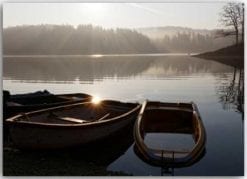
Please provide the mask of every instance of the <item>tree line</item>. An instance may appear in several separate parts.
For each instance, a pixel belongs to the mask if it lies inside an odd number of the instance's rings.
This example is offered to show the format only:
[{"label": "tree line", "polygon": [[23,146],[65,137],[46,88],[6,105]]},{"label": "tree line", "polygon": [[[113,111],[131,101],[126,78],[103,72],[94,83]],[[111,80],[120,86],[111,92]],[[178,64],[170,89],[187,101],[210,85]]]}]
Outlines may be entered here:
[{"label": "tree line", "polygon": [[175,52],[196,53],[209,51],[221,48],[224,46],[233,44],[233,40],[231,37],[221,38],[215,38],[214,31],[210,34],[203,34],[191,32],[187,33],[188,32],[178,32],[177,34],[173,36],[165,35],[163,38],[155,40],[156,47],[161,51],[167,50],[168,51]]},{"label": "tree line", "polygon": [[231,44],[234,43],[232,37],[220,38],[215,38],[214,34],[202,34],[195,32],[179,32],[175,35],[171,36],[166,35],[162,38],[156,39],[151,39],[144,35],[134,30],[126,29],[105,29],[99,26],[85,25],[80,25],[76,28],[70,25],[27,25],[25,26],[20,26],[5,28],[3,31],[3,49],[4,55],[21,55],[64,54],[68,55],[107,54],[123,54],[130,53],[128,54],[145,53],[164,53],[171,52],[196,53],[209,51],[218,49]]},{"label": "tree line", "polygon": [[150,39],[143,35],[133,30],[125,29],[104,29],[101,27],[95,27],[91,25],[80,25],[76,28],[70,25],[39,25],[33,26],[22,26],[10,27],[3,30],[3,44],[4,54],[96,54],[101,53],[105,54],[118,53],[155,53],[159,52],[155,46],[151,43]]}]

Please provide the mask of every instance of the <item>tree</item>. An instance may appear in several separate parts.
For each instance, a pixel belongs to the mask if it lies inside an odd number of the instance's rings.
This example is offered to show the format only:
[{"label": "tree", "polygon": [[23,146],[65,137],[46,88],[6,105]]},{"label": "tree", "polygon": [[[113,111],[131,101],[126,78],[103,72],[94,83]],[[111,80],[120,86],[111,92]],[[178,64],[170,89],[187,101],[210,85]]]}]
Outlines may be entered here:
[{"label": "tree", "polygon": [[240,10],[240,17],[243,17],[241,19],[242,33],[242,42],[244,42],[244,3],[242,3],[242,8]]},{"label": "tree", "polygon": [[227,3],[223,8],[223,12],[221,13],[221,17],[220,21],[226,26],[230,26],[233,27],[234,31],[221,32],[223,36],[234,35],[235,35],[236,41],[236,43],[237,45],[239,40],[240,28],[242,29],[241,35],[242,33],[242,41],[243,43],[244,35],[244,4],[238,3]]}]

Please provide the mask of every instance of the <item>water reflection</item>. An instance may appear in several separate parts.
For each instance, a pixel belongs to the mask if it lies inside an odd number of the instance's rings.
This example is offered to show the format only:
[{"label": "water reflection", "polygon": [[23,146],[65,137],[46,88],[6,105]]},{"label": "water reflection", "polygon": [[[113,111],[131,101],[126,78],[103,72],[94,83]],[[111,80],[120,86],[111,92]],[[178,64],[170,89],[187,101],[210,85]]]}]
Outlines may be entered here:
[{"label": "water reflection", "polygon": [[174,56],[155,57],[143,56],[135,56],[129,57],[108,57],[92,58],[88,57],[74,58],[36,58],[32,57],[22,58],[12,57],[4,58],[3,63],[3,79],[16,80],[24,82],[35,82],[39,83],[43,82],[62,83],[70,83],[74,82],[87,83],[92,83],[95,81],[102,81],[105,79],[128,79],[140,77],[145,78],[171,78],[187,76],[186,77],[194,74],[230,72],[231,68],[226,66],[223,66],[219,64],[204,60],[198,59],[192,57],[184,56],[178,58]]},{"label": "water reflection", "polygon": [[[94,58],[84,57],[48,58],[18,58],[12,57],[4,58],[3,63],[3,88],[13,93],[33,92],[46,89],[55,93],[64,93],[83,92],[91,94],[97,94],[106,99],[127,100],[137,100],[144,99],[175,102],[180,101],[193,101],[197,104],[203,120],[207,133],[207,154],[201,157],[197,162],[190,166],[178,169],[174,168],[173,174],[180,175],[242,175],[244,170],[243,129],[243,123],[241,120],[241,111],[243,111],[244,100],[244,70],[236,68],[213,61],[186,56],[151,56],[130,56],[124,57],[118,56],[116,57],[102,57]],[[122,151],[113,157],[98,165],[108,165],[107,170],[112,171],[119,171],[133,175],[161,175],[163,170],[168,172],[167,168],[155,167],[144,162],[135,154],[134,149],[133,140],[122,150],[116,149],[115,151]],[[123,139],[120,139],[106,147],[107,153],[111,154],[111,147]],[[81,160],[92,161],[92,155],[85,154]],[[100,152],[94,160],[99,162],[104,155],[104,152]],[[235,109],[237,112],[227,109]],[[105,158],[110,157],[107,154]]]},{"label": "water reflection", "polygon": [[39,82],[68,83],[76,81],[82,83],[91,83],[94,81],[101,81],[107,78],[131,78],[137,75],[146,69],[153,62],[146,57],[133,57],[130,59],[126,57],[122,57],[116,58],[112,57],[92,58],[88,57],[78,58],[35,58],[29,57],[31,58],[20,59],[22,58],[5,58],[3,62],[3,75],[4,79],[21,80],[27,82],[29,81],[34,82]]},{"label": "water reflection", "polygon": [[145,159],[144,157],[143,159],[143,155],[140,154],[139,150],[138,150],[136,145],[135,144],[133,149],[136,155],[144,162],[151,166],[153,166],[157,168],[158,167],[160,168],[160,176],[166,176],[168,175],[175,176],[175,169],[189,167],[200,161],[205,155],[206,153],[206,149],[203,149],[203,150],[200,155],[195,159],[197,160],[192,160],[194,161],[188,164],[183,165],[185,166],[180,165],[176,166],[176,165],[171,166],[161,165],[159,166],[155,165],[151,162],[150,161]]},{"label": "water reflection", "polygon": [[[218,62],[232,67],[231,71],[226,74],[227,73],[220,73],[217,75],[217,84],[216,86],[217,90],[217,94],[219,97],[219,102],[221,103],[224,110],[234,109],[242,114],[242,119],[244,119],[244,58],[243,56],[241,57],[232,57],[228,58],[228,57],[224,58],[206,57],[206,59]],[[202,58],[203,60],[203,57],[199,57]]]},{"label": "water reflection", "polygon": [[[239,69],[235,67],[234,66],[232,72],[227,75],[229,76],[224,76],[217,79],[218,83],[217,88],[217,94],[219,97],[219,102],[221,103],[224,110],[234,109],[239,112],[243,114],[244,114],[244,71],[243,69]],[[242,114],[242,118],[243,120],[243,116]]]}]

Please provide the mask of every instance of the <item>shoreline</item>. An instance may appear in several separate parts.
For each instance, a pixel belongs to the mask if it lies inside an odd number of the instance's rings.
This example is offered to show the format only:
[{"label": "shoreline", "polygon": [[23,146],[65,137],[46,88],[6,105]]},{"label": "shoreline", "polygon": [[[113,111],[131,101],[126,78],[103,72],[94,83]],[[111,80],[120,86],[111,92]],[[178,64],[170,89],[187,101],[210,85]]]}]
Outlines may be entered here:
[{"label": "shoreline", "polygon": [[194,57],[195,57],[203,59],[216,61],[233,67],[240,68],[240,69],[244,68],[244,44],[240,44],[238,45],[234,45],[230,46],[214,51],[207,52],[191,56]]},{"label": "shoreline", "polygon": [[199,53],[190,53],[192,54],[184,53],[140,53],[134,53],[132,54],[88,54],[82,55],[84,54],[62,55],[58,54],[34,55],[28,55],[30,54],[24,55],[3,55],[3,58],[25,58],[30,57],[47,58],[55,58],[60,57],[64,58],[69,57],[89,57],[93,58],[108,57],[119,57],[140,56],[190,56],[198,54]]}]

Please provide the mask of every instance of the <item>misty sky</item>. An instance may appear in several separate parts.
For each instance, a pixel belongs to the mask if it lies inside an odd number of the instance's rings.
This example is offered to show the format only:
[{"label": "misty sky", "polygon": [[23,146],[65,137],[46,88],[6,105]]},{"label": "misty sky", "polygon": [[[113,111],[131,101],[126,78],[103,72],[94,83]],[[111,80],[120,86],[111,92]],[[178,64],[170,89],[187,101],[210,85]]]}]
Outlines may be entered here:
[{"label": "misty sky", "polygon": [[114,28],[118,27],[127,28],[165,26],[180,26],[201,29],[209,29],[222,28],[222,26],[219,22],[219,15],[225,3],[220,2],[216,3],[212,3],[206,2],[208,3],[3,3],[3,27],[20,25],[55,24],[69,24],[75,26],[79,24],[89,24],[102,26],[106,28]]}]

